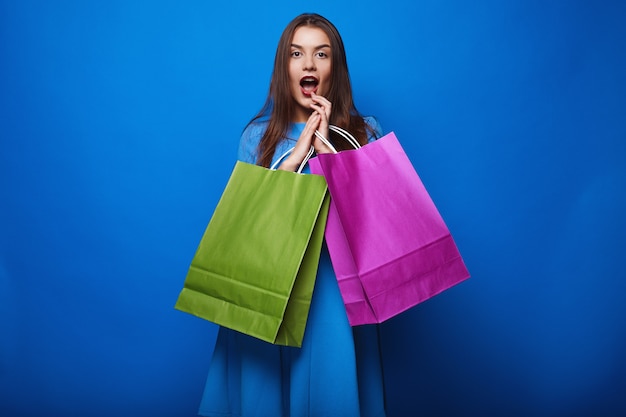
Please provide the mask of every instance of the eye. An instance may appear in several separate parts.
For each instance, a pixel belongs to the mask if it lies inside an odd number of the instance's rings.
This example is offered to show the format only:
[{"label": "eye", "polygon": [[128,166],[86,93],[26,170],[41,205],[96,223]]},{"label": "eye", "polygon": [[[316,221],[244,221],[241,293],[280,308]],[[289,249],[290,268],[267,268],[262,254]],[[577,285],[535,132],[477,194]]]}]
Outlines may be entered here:
[{"label": "eye", "polygon": [[316,54],[318,58],[327,58],[328,56],[328,54],[327,53],[323,51],[318,51],[320,52],[316,52],[318,53]]},{"label": "eye", "polygon": [[291,54],[292,57],[297,58],[302,56],[302,53],[299,51],[292,51]]}]

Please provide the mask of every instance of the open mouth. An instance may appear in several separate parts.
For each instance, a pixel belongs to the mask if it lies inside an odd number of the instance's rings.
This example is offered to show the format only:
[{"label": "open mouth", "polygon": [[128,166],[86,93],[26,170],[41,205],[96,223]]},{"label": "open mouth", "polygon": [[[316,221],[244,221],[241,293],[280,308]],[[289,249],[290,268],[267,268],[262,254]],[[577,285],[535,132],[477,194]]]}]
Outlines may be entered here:
[{"label": "open mouth", "polygon": [[306,76],[302,78],[301,77],[300,84],[302,93],[307,96],[310,96],[311,94],[316,92],[319,84],[319,80],[315,77],[311,76]]}]

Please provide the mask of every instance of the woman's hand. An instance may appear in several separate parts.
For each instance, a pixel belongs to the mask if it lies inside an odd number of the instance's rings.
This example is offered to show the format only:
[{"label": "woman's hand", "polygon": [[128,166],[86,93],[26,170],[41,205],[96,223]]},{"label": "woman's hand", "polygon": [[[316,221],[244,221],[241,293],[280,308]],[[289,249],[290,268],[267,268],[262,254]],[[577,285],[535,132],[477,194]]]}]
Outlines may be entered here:
[{"label": "woman's hand", "polygon": [[313,94],[312,92],[311,96],[312,100],[311,107],[313,111],[306,123],[300,136],[291,154],[281,164],[278,169],[282,170],[295,171],[301,165],[308,153],[312,144],[317,153],[328,153],[332,151],[320,140],[315,135],[316,129],[326,138],[328,138],[330,113],[331,113],[331,104],[325,97]]},{"label": "woman's hand", "polygon": [[313,112],[308,119],[298,140],[292,152],[280,165],[278,169],[290,171],[295,171],[301,165],[308,153],[313,142],[314,134],[318,128],[320,123],[321,117],[317,112]]},{"label": "woman's hand", "polygon": [[[320,115],[320,122],[317,129],[325,139],[329,139],[329,122],[331,114],[332,106],[331,102],[324,97],[313,93],[311,95],[312,100],[311,107],[314,111],[314,115],[316,113]],[[317,153],[328,153],[332,151],[315,136],[313,144]]]}]

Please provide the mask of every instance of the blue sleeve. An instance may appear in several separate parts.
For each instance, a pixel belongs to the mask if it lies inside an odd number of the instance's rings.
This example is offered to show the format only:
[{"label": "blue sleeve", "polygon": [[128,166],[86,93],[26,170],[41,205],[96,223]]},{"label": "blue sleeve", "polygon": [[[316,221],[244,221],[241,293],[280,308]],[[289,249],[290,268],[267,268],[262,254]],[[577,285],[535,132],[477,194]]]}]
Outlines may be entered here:
[{"label": "blue sleeve", "polygon": [[368,136],[368,143],[373,141],[383,136],[383,132],[382,128],[380,124],[376,118],[372,116],[365,116],[364,119],[368,126],[372,129],[373,133],[373,135]]},{"label": "blue sleeve", "polygon": [[240,139],[237,158],[240,161],[252,164],[256,164],[258,159],[258,145],[264,132],[266,127],[266,123],[254,122],[245,127]]}]

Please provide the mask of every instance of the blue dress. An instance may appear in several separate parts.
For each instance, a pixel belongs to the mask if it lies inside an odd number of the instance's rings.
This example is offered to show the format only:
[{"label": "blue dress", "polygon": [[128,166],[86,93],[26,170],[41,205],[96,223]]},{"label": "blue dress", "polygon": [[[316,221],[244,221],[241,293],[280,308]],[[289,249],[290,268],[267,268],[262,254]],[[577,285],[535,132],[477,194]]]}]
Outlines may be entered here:
[{"label": "blue dress", "polygon": [[[382,368],[377,325],[350,327],[327,248],[324,243],[322,251],[302,348],[277,346],[220,326],[199,411],[201,416],[226,417],[385,417]],[[237,159],[250,163],[256,163],[256,149],[267,122],[255,122],[248,126],[242,135]],[[291,124],[287,138],[280,142],[275,152],[274,160],[294,145],[304,127],[304,123]],[[382,130],[374,118],[365,119],[374,129],[378,138]]]}]

